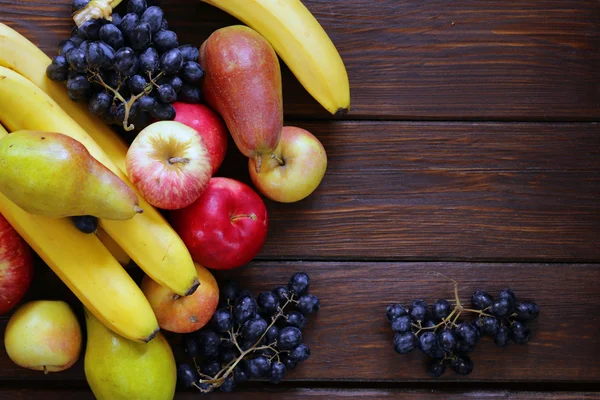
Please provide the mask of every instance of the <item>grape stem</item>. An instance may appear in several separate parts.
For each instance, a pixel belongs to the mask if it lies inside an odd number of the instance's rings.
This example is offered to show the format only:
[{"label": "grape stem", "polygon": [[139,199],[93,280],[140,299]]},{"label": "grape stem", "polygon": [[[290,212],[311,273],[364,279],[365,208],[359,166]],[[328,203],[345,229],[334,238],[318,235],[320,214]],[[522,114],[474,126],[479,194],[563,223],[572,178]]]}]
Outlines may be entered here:
[{"label": "grape stem", "polygon": [[282,307],[278,307],[278,311],[276,315],[272,317],[272,321],[257,341],[247,350],[242,350],[237,341],[237,337],[238,333],[234,333],[232,329],[228,331],[232,341],[240,353],[239,357],[222,368],[212,379],[200,379],[199,384],[209,384],[216,388],[220,387],[227,378],[228,376],[232,374],[236,366],[248,355],[256,351],[269,349],[275,352],[275,354],[271,359],[279,356],[279,352],[273,347],[276,343],[272,343],[268,345],[258,346],[269,330],[284,314],[284,310],[288,305],[296,302],[294,298],[293,292]]}]

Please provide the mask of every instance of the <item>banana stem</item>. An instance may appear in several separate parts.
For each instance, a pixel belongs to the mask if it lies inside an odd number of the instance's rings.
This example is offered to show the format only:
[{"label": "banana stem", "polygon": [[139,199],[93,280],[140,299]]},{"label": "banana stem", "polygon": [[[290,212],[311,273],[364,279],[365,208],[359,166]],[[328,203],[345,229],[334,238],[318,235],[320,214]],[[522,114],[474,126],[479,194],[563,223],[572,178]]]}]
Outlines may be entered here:
[{"label": "banana stem", "polygon": [[112,20],[112,10],[119,5],[122,0],[91,0],[87,5],[73,14],[73,19],[77,26],[77,27],[81,27],[86,21],[94,19],[103,19]]}]

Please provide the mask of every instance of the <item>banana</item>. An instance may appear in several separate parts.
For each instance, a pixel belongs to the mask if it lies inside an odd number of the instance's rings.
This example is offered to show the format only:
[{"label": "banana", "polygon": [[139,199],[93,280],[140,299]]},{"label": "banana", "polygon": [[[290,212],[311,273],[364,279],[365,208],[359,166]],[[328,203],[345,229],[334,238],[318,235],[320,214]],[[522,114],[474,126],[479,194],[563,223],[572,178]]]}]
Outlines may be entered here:
[{"label": "banana", "polygon": [[[189,295],[195,291],[199,282],[192,258],[184,243],[159,212],[144,200],[137,191],[140,202],[139,206],[145,211],[129,220],[119,221],[100,219],[100,225],[150,278],[181,296]],[[135,190],[124,172],[120,170],[95,141],[50,97],[30,81],[12,70],[0,66],[0,120],[9,130],[18,130],[25,129],[58,132],[65,134],[81,142],[96,159],[116,174]]]},{"label": "banana", "polygon": [[350,107],[350,92],[347,72],[342,59],[328,35],[316,19],[300,0],[201,0],[232,15],[265,37],[307,91],[326,109],[334,115],[344,115]]},{"label": "banana", "polygon": [[96,235],[113,256],[123,267],[127,268],[131,264],[131,259],[129,255],[115,242],[113,238],[109,235],[100,227],[97,228]]},{"label": "banana", "polygon": [[[0,212],[32,248],[69,288],[88,309],[109,328],[118,334],[129,339],[141,342],[147,342],[155,336],[159,329],[156,317],[148,301],[141,290],[95,235],[89,235],[79,232],[68,218],[55,219],[27,213],[0,193]],[[8,133],[0,124],[0,138]]]}]

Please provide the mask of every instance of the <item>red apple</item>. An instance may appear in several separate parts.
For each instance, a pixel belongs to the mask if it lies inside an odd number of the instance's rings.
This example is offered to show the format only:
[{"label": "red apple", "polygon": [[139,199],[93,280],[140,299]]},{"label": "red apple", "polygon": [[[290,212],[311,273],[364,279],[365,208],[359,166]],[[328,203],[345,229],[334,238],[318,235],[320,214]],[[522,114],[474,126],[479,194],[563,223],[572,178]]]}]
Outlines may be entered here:
[{"label": "red apple", "polygon": [[133,184],[148,203],[158,208],[171,210],[185,207],[194,202],[205,191],[212,175],[212,170],[210,156],[202,138],[194,129],[175,121],[160,121],[152,124],[140,131],[127,151],[126,164],[128,176]]},{"label": "red apple", "polygon": [[140,286],[156,315],[160,328],[169,331],[179,333],[188,333],[201,329],[210,321],[219,303],[219,287],[214,277],[209,270],[195,262],[200,285],[196,291],[190,296],[180,297],[165,287],[158,284],[146,275],[143,279]]},{"label": "red apple", "polygon": [[263,161],[259,172],[257,173],[254,159],[249,159],[249,172],[253,183],[260,193],[272,200],[285,203],[295,202],[303,199],[310,195],[319,185],[326,171],[327,165],[327,158],[325,150],[320,141],[311,133],[301,128],[292,126],[284,126],[282,131],[280,140],[273,157]]},{"label": "red apple", "polygon": [[202,137],[211,157],[212,171],[213,176],[222,164],[226,154],[228,139],[228,132],[225,124],[221,117],[206,105],[180,102],[176,102],[172,104],[176,111],[175,121],[180,122],[196,130]]},{"label": "red apple", "polygon": [[0,315],[4,314],[13,309],[25,294],[31,283],[33,275],[33,256],[31,248],[28,245],[0,213]]},{"label": "red apple", "polygon": [[173,227],[183,240],[191,254],[193,259],[208,268],[223,270],[236,268],[245,264],[252,260],[263,246],[266,237],[268,222],[265,204],[257,193],[247,185],[234,179],[219,177],[214,177],[205,191],[195,202],[188,207],[170,212],[170,220]]}]

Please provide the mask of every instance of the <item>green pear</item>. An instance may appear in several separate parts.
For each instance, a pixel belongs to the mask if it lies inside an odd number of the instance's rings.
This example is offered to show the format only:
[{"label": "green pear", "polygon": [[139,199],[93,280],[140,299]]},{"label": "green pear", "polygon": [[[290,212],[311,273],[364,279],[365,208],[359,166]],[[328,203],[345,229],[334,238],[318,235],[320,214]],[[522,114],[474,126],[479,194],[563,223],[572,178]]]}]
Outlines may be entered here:
[{"label": "green pear", "polygon": [[0,140],[0,192],[24,210],[30,213],[53,218],[88,215],[111,220],[127,220],[142,211],[138,206],[137,193],[120,178],[92,156],[82,143],[66,135],[59,133],[32,131],[15,131]]},{"label": "green pear", "polygon": [[85,376],[92,391],[97,400],[128,400],[132,399],[141,400],[172,400],[175,394],[177,375],[175,359],[171,347],[160,331],[154,339],[146,343],[135,342],[117,335],[106,327],[85,308],[85,316],[87,332],[87,340],[84,361]]}]

